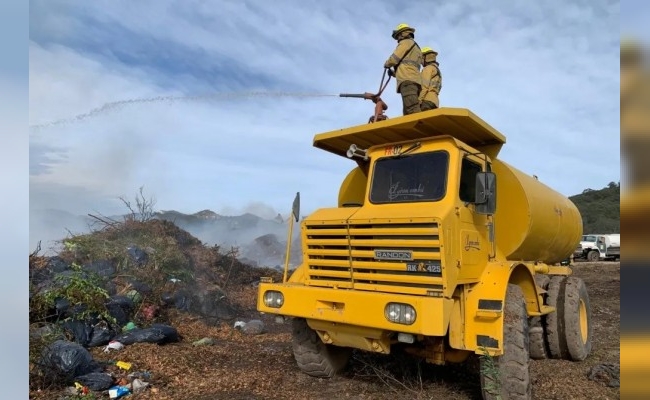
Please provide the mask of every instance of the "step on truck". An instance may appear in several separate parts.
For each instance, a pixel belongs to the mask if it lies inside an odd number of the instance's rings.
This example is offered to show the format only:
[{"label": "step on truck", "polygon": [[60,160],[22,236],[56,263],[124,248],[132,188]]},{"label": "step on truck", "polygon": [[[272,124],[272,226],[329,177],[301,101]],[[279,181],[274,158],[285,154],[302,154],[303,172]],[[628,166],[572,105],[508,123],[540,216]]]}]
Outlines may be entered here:
[{"label": "step on truck", "polygon": [[278,283],[268,276],[260,282],[257,303],[258,311],[293,321],[293,353],[299,369],[312,376],[330,378],[345,369],[353,349],[385,354],[400,348],[433,364],[462,363],[470,357],[478,357],[481,364],[489,363],[494,373],[480,375],[484,399],[531,399],[532,389],[529,371],[530,359],[550,358],[582,361],[590,354],[592,339],[591,309],[586,286],[580,278],[571,276],[571,268],[559,264],[573,253],[583,233],[579,210],[569,199],[497,157],[506,140],[503,135],[466,108],[442,108],[315,135],[313,146],[350,160],[354,166],[341,183],[336,207],[318,209],[300,222],[303,261],[289,276]]}]

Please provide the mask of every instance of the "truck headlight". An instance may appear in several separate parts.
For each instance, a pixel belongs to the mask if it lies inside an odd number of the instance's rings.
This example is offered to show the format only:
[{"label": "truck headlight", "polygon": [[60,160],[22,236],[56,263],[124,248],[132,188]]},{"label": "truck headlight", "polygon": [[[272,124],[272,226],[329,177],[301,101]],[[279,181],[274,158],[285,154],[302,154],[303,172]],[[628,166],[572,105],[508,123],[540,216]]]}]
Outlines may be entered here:
[{"label": "truck headlight", "polygon": [[284,298],[282,293],[278,291],[270,290],[264,293],[264,303],[267,307],[276,308],[280,308],[284,302]]},{"label": "truck headlight", "polygon": [[385,308],[385,315],[386,319],[392,322],[401,324],[410,325],[414,323],[416,319],[416,313],[415,309],[411,306],[407,304],[399,303],[388,303]]}]

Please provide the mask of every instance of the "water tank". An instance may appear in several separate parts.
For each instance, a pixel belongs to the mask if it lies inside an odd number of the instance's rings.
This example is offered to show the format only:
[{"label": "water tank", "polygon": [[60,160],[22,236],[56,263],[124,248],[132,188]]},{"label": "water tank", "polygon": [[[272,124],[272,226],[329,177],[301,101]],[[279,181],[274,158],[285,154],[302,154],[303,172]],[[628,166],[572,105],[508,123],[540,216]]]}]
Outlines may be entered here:
[{"label": "water tank", "polygon": [[534,177],[526,174],[500,160],[493,160],[492,169],[497,176],[497,207],[494,217],[496,245],[508,260],[538,261],[550,264],[557,263],[569,257],[577,246],[582,236],[582,219],[577,207],[566,197],[539,181]]}]

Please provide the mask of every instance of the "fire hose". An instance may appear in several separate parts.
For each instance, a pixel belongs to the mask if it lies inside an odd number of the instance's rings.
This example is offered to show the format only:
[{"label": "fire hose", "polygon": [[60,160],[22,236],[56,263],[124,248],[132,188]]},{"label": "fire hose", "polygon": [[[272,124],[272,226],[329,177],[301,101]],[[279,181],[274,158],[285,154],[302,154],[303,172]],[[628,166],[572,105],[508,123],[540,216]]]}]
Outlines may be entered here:
[{"label": "fire hose", "polygon": [[[388,107],[386,103],[380,97],[390,81],[392,74],[388,73],[389,69],[385,67],[379,87],[378,92],[374,94],[367,92],[357,94],[343,93],[339,95],[340,97],[357,98],[361,98],[367,100],[372,100],[375,105],[374,113],[371,118],[370,122],[376,122],[381,114],[383,117],[383,113]],[[386,79],[386,75],[388,75],[388,79]]]}]

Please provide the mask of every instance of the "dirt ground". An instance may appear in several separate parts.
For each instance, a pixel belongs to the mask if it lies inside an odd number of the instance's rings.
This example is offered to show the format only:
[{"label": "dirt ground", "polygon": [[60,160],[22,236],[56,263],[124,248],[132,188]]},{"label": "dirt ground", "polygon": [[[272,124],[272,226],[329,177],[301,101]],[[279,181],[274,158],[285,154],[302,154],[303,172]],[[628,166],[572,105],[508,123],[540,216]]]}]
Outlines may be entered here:
[{"label": "dirt ground", "polygon": [[[313,378],[299,372],[292,355],[291,344],[290,323],[276,324],[271,316],[261,316],[267,327],[267,333],[255,336],[248,336],[232,328],[231,324],[211,327],[188,315],[177,315],[172,323],[183,337],[182,342],[163,346],[137,343],[117,352],[103,353],[101,347],[90,350],[97,361],[118,360],[133,363],[132,371],[151,371],[151,385],[145,392],[129,396],[130,399],[378,399],[480,399],[478,369],[471,365],[434,366],[395,356],[384,356],[355,353],[350,365],[344,374],[329,380]],[[591,303],[594,333],[592,354],[582,363],[557,360],[531,361],[534,399],[620,399],[620,388],[611,388],[588,379],[587,374],[592,366],[603,363],[619,363],[620,283],[620,262],[589,263],[580,261],[574,267],[574,274],[584,279],[587,284]],[[261,318],[254,308],[255,288],[248,286],[231,295],[248,306],[248,315],[241,315],[242,319]],[[29,393],[31,399],[46,399],[63,398],[61,389]],[[213,337],[217,343],[211,346],[195,347],[191,343],[204,337]],[[96,398],[108,398],[107,394],[95,394]]]}]

